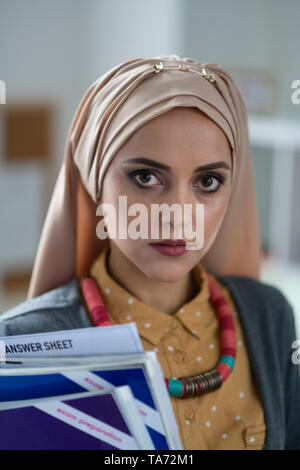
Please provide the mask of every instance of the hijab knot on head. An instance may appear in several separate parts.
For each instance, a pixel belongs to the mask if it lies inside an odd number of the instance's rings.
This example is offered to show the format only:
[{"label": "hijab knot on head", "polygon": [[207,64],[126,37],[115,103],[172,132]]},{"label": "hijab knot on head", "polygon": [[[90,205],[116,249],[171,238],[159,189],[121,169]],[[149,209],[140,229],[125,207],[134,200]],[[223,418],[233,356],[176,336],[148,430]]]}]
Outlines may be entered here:
[{"label": "hijab knot on head", "polygon": [[75,276],[85,274],[93,261],[107,242],[96,237],[96,207],[101,201],[103,180],[110,163],[125,141],[140,127],[150,120],[176,107],[194,107],[204,113],[220,127],[228,138],[232,151],[232,190],[228,207],[215,241],[201,261],[205,268],[217,274],[247,275],[256,278],[259,274],[259,258],[260,252],[255,189],[245,106],[238,90],[228,73],[220,66],[213,63],[201,63],[189,58],[181,58],[175,54],[129,60],[115,66],[98,78],[87,90],[77,108],[67,138],[64,157],[50,203],[42,232],[29,286],[28,298],[34,297],[71,280]]}]

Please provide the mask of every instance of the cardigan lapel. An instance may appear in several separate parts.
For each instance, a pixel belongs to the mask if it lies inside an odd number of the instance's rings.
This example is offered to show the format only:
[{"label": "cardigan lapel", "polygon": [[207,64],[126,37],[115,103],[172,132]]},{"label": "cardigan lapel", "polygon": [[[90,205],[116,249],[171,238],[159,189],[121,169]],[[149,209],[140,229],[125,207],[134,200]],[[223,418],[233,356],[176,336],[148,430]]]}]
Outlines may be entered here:
[{"label": "cardigan lapel", "polygon": [[[284,449],[284,415],[282,416],[283,403],[282,407],[282,389],[278,386],[283,383],[283,379],[277,364],[270,368],[270,357],[273,353],[272,349],[268,348],[268,330],[263,335],[265,326],[262,321],[262,317],[267,314],[266,309],[267,299],[256,292],[253,282],[245,282],[246,277],[238,276],[223,276],[214,274],[230,291],[237,307],[237,315],[239,316],[246,342],[253,379],[260,395],[264,411],[266,423],[266,436],[264,450],[269,450]],[[264,317],[264,321],[268,320]]]}]

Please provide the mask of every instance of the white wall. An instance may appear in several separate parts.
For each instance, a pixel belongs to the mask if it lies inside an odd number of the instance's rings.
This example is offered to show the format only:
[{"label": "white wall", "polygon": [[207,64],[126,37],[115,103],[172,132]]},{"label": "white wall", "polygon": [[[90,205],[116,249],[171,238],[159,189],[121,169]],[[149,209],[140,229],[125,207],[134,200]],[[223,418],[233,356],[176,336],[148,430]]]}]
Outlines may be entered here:
[{"label": "white wall", "polygon": [[232,0],[208,2],[204,0],[190,0],[185,3],[185,35],[184,50],[200,61],[212,61],[224,66],[231,66],[261,68],[266,68],[274,72],[278,83],[278,115],[300,118],[300,106],[293,105],[290,100],[291,90],[291,82],[296,79],[300,79],[300,56],[299,52],[300,32],[300,0],[254,0],[248,1]]},{"label": "white wall", "polygon": [[64,143],[70,120],[82,88],[82,69],[79,64],[83,53],[83,46],[82,11],[84,7],[84,2],[77,0],[50,1],[46,0],[0,0],[0,77],[6,82],[7,104],[12,100],[23,99],[31,100],[48,99],[52,101],[57,110],[54,125],[54,153],[55,165],[61,160]]},{"label": "white wall", "polygon": [[139,0],[112,0],[106,1],[100,0],[87,0],[83,19],[83,24],[85,32],[84,69],[85,74],[84,81],[86,86],[109,68],[119,63],[132,58],[144,57],[165,54],[178,53],[182,48],[185,32],[181,25],[181,21],[185,3],[181,0],[153,0],[149,1]]},{"label": "white wall", "polygon": [[[33,163],[24,168],[21,164],[7,165],[4,161],[0,141],[0,168],[1,230],[0,275],[8,268],[15,268],[18,260],[20,269],[27,268],[34,259],[45,213],[56,176],[58,166],[62,159],[65,138],[75,104],[81,91],[82,77],[82,70],[78,65],[78,58],[83,55],[82,27],[81,12],[83,8],[83,2],[76,0],[66,0],[53,2],[44,0],[0,0],[0,78],[6,82],[6,105],[17,101],[30,102],[47,101],[53,104],[54,111],[53,134],[53,155],[45,177],[39,164]],[[0,140],[3,132],[0,118]]]},{"label": "white wall", "polygon": [[57,108],[58,112],[55,122],[55,136],[54,165],[50,178],[53,185],[59,164],[62,160],[66,136],[74,114],[82,96],[90,84],[109,68],[124,60],[135,57],[177,52],[183,41],[184,31],[178,27],[181,15],[182,0],[153,0],[149,2],[141,0],[25,0],[0,0],[0,79],[5,81],[7,89],[7,104],[13,99],[52,99]]}]

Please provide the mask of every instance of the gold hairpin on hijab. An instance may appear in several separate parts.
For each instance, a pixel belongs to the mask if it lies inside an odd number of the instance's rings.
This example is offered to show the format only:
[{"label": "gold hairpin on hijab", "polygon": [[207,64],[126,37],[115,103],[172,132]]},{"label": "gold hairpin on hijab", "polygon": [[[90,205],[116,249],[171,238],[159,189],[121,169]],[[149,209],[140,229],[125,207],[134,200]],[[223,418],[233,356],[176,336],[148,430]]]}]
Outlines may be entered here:
[{"label": "gold hairpin on hijab", "polygon": [[154,73],[157,73],[163,71],[169,70],[190,71],[194,72],[198,74],[212,83],[216,83],[215,77],[213,73],[208,73],[204,67],[201,68],[201,72],[197,71],[198,70],[193,69],[186,65],[170,66],[164,66],[164,65],[160,60],[159,64],[155,64],[154,66],[155,70]]}]

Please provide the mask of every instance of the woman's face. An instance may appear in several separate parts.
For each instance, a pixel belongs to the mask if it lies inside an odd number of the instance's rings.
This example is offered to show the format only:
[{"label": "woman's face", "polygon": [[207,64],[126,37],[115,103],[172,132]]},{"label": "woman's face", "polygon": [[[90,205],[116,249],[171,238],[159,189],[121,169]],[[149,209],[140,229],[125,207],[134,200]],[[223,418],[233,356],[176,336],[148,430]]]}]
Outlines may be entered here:
[{"label": "woman's face", "polygon": [[[177,107],[153,119],[138,129],[125,143],[114,157],[104,177],[101,202],[113,205],[117,215],[116,228],[117,240],[110,236],[110,244],[122,252],[127,258],[133,264],[150,279],[171,282],[181,279],[198,263],[207,252],[215,239],[228,206],[231,189],[231,148],[226,136],[218,126],[196,108]],[[159,252],[149,243],[156,243],[164,239],[183,239],[187,242],[191,240],[184,236],[184,224],[188,220],[183,218],[185,204],[190,204],[192,217],[189,221],[194,231],[196,227],[196,204],[204,204],[204,242],[201,249],[189,250],[180,256],[168,256]],[[138,203],[143,205],[147,212],[148,230],[148,238],[133,239],[128,234],[127,230],[129,223],[138,217],[139,213],[129,216],[123,214],[122,230],[128,235],[124,240],[118,236],[121,227],[118,222],[119,206],[119,196],[127,196],[127,210],[132,205]],[[159,238],[151,238],[151,208],[153,204],[157,205],[166,204],[170,207],[175,203],[179,204],[182,210],[182,217],[180,221],[182,237],[176,236],[175,223],[178,229],[178,220],[171,215],[168,221],[170,230],[168,237],[162,236],[162,217],[159,221]],[[108,236],[112,231],[111,220],[107,218]],[[215,165],[209,169],[201,168],[208,165]],[[136,160],[143,158],[142,163]]]}]

